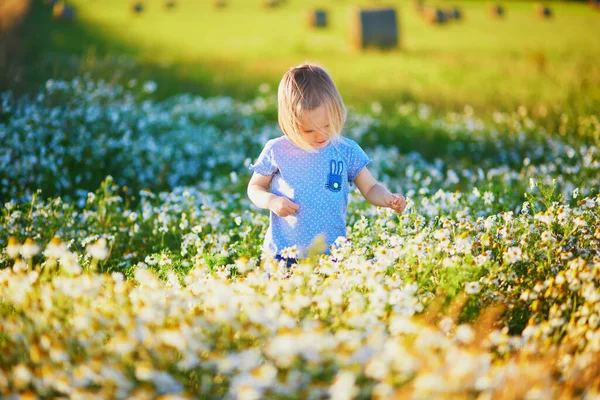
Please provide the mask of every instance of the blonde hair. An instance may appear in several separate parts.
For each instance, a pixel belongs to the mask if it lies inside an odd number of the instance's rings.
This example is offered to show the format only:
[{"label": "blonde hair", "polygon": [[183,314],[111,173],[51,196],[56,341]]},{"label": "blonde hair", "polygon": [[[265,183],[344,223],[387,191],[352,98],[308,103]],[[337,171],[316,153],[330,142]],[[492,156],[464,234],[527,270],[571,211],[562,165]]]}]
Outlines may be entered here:
[{"label": "blonde hair", "polygon": [[347,111],[340,95],[332,79],[324,69],[314,64],[304,64],[291,68],[284,74],[278,88],[278,121],[281,129],[292,142],[307,151],[312,152],[316,151],[304,138],[301,132],[300,119],[306,117],[305,113],[324,105],[328,114],[332,133],[329,138],[334,142],[340,139],[342,129],[346,119]]}]

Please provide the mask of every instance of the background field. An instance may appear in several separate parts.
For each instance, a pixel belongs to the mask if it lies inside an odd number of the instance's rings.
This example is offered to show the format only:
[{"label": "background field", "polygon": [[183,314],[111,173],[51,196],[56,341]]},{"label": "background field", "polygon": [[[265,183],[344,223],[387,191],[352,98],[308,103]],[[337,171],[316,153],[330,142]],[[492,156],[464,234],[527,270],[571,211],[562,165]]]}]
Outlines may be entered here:
[{"label": "background field", "polygon": [[[388,1],[399,10],[401,49],[387,52],[369,51],[361,53],[352,50],[347,39],[349,29],[349,13],[353,6],[379,4],[383,2],[347,1],[289,1],[277,9],[264,9],[257,0],[233,0],[224,10],[216,10],[211,1],[179,0],[173,10],[165,11],[163,1],[148,0],[143,15],[133,16],[129,3],[121,0],[70,0],[79,13],[75,24],[63,24],[51,21],[50,11],[37,1],[26,26],[30,57],[25,75],[27,82],[37,82],[36,77],[63,76],[81,68],[96,68],[107,55],[122,60],[124,54],[145,67],[135,72],[140,76],[154,78],[161,81],[159,96],[188,91],[203,94],[225,94],[247,99],[255,96],[258,85],[266,81],[274,89],[286,68],[308,60],[319,62],[331,72],[347,102],[360,108],[369,107],[374,100],[386,106],[406,101],[417,101],[445,109],[461,109],[466,103],[485,110],[513,110],[521,104],[533,109],[541,104],[551,111],[581,113],[597,110],[600,98],[600,23],[600,12],[595,12],[586,3],[550,2],[555,17],[545,21],[535,15],[535,2],[505,2],[506,19],[493,19],[489,13],[489,3],[481,1],[441,2],[443,6],[458,5],[463,11],[464,21],[441,26],[430,26],[418,15],[410,1]],[[323,30],[309,29],[304,22],[305,12],[312,7],[323,7],[329,11],[330,27]],[[73,63],[65,55],[86,55],[87,64]],[[109,62],[107,71],[115,70]]]}]

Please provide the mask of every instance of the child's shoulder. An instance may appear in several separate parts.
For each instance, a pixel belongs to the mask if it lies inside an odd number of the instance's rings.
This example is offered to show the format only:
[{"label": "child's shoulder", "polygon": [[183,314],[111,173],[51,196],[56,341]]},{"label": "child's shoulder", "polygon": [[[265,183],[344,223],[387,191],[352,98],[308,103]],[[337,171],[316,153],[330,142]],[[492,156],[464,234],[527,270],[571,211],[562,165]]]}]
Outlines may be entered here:
[{"label": "child's shoulder", "polygon": [[338,148],[340,148],[347,152],[352,152],[356,149],[361,147],[360,146],[355,140],[342,136],[340,136],[338,142]]},{"label": "child's shoulder", "polygon": [[354,140],[344,136],[340,136],[340,138],[339,139],[342,144],[349,146],[358,146],[358,143]]},{"label": "child's shoulder", "polygon": [[289,145],[289,141],[285,135],[283,135],[278,137],[271,139],[266,142],[265,147],[266,148],[276,149],[277,150],[288,146]]}]

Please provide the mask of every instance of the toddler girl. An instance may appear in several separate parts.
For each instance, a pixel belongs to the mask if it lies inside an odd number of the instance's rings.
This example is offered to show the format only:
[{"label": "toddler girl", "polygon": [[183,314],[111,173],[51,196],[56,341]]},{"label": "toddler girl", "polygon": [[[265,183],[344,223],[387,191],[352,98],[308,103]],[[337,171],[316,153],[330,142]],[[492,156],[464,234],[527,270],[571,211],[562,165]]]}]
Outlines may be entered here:
[{"label": "toddler girl", "polygon": [[372,176],[367,168],[371,160],[356,142],[341,135],[346,116],[346,108],[333,81],[326,71],[316,65],[306,64],[288,70],[283,77],[278,88],[278,122],[284,135],[268,141],[254,164],[250,165],[253,175],[249,183],[247,192],[250,199],[257,207],[270,210],[270,225],[266,234],[263,250],[279,260],[284,258],[294,262],[296,257],[305,257],[312,241],[319,235],[324,235],[327,248],[340,236],[345,237],[346,233],[345,217],[350,187],[353,182],[367,201],[376,206],[387,207],[401,213],[406,205],[405,198],[400,194],[392,194]]}]

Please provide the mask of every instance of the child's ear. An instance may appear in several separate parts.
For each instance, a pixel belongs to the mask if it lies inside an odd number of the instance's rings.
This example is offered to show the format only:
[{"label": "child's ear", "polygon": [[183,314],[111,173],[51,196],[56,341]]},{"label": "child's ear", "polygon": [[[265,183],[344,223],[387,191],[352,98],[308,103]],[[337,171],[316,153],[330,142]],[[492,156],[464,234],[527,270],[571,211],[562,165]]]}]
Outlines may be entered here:
[{"label": "child's ear", "polygon": [[337,174],[340,175],[342,174],[343,170],[343,163],[344,162],[340,161],[338,163],[338,169]]},{"label": "child's ear", "polygon": [[330,165],[330,171],[331,169],[330,173],[332,174],[335,174],[336,165],[335,160],[331,160]]}]

